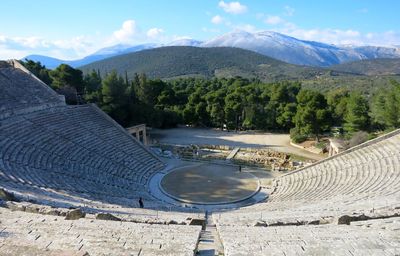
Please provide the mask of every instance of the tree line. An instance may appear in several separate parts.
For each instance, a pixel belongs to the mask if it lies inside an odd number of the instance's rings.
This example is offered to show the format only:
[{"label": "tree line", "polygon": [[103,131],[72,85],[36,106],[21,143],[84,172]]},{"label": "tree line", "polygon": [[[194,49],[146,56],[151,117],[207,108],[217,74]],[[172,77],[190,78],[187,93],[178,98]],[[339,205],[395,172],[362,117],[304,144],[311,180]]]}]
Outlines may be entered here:
[{"label": "tree line", "polygon": [[85,75],[79,70],[63,64],[53,70],[49,70],[37,62],[26,60],[23,64],[42,80],[60,93],[66,95],[68,104],[76,104],[80,101],[95,103],[124,127],[146,122],[149,126],[165,128],[183,124],[195,126],[225,128],[229,130],[251,129],[286,132],[290,132],[292,139],[297,142],[313,137],[318,140],[321,135],[330,131],[335,127],[343,129],[344,135],[350,136],[358,131],[392,130],[400,127],[400,84],[394,80],[391,86],[372,95],[368,95],[342,88],[332,90],[325,93],[302,88],[301,83],[293,81],[270,83],[263,83],[255,79],[251,80],[239,77],[206,79],[198,78],[184,78],[167,81],[156,79],[148,79],[145,74],[136,74],[132,80],[114,71],[104,75],[94,70]]}]

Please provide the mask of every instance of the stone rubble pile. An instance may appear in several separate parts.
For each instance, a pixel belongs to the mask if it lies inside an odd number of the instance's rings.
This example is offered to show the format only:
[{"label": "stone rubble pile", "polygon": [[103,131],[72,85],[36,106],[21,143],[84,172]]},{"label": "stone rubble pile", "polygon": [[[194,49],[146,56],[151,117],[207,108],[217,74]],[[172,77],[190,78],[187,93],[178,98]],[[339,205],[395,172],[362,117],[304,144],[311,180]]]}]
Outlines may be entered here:
[{"label": "stone rubble pile", "polygon": [[265,167],[272,170],[281,171],[293,170],[301,167],[304,165],[302,163],[294,162],[291,159],[290,155],[282,152],[279,152],[267,149],[255,149],[245,148],[247,149],[242,149],[236,154],[235,159],[236,160]]}]

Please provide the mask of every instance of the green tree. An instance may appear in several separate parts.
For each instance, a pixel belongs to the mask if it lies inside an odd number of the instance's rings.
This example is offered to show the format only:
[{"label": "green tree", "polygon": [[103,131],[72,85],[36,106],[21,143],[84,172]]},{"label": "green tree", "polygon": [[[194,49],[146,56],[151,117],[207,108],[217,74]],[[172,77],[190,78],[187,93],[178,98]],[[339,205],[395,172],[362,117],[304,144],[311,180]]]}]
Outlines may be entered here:
[{"label": "green tree", "polygon": [[301,90],[297,96],[297,100],[298,102],[296,115],[294,117],[295,127],[299,134],[307,136],[315,135],[316,141],[319,141],[319,135],[325,130],[329,127],[330,121],[330,114],[327,108],[327,103],[325,97],[320,93],[315,91],[307,90]]},{"label": "green tree", "polygon": [[52,84],[55,88],[61,88],[67,86],[69,86],[75,88],[78,94],[83,94],[84,90],[84,84],[83,80],[82,71],[78,69],[75,69],[70,66],[66,64],[60,64],[56,69],[51,71],[50,75],[53,81]]},{"label": "green tree", "polygon": [[99,73],[94,70],[91,70],[93,71],[85,75],[83,80],[84,84],[85,94],[89,94],[93,92],[99,91],[101,89],[102,81],[101,77],[100,77]]},{"label": "green tree", "polygon": [[239,123],[239,118],[243,118],[242,114],[243,112],[243,94],[241,94],[239,90],[235,90],[235,91],[227,95],[226,94],[225,100],[224,113],[225,113],[227,128],[230,129],[238,129],[240,124]]},{"label": "green tree", "polygon": [[400,84],[392,80],[392,87],[387,90],[382,90],[375,94],[373,97],[371,105],[371,116],[374,123],[379,128],[392,130],[400,127]]},{"label": "green tree", "polygon": [[51,71],[48,69],[43,65],[39,62],[35,62],[31,60],[27,59],[24,60],[26,61],[21,61],[21,64],[31,72],[38,78],[42,81],[48,85],[51,85],[52,81],[52,80],[49,73]]},{"label": "green tree", "polygon": [[111,73],[106,76],[102,82],[102,101],[101,108],[118,122],[122,124],[126,124],[127,120],[126,119],[128,115],[127,111],[129,104],[127,94],[126,96],[127,88],[124,79],[117,74],[116,71],[112,71]]},{"label": "green tree", "polygon": [[216,126],[217,127],[223,128],[223,124],[225,123],[225,119],[224,106],[226,91],[222,89],[218,89],[220,90],[208,92],[205,98],[207,102],[207,111],[210,115],[212,124]]},{"label": "green tree", "polygon": [[199,87],[190,95],[187,104],[185,104],[185,107],[183,111],[183,117],[186,124],[199,125],[205,126],[210,124],[210,117],[207,110],[207,104],[205,100],[204,96],[206,92],[205,88]]},{"label": "green tree", "polygon": [[346,112],[347,108],[347,103],[349,95],[349,91],[346,89],[341,89],[343,88],[339,89],[333,90],[327,93],[327,101],[329,109],[332,114],[332,117],[333,125],[338,126],[342,126]]},{"label": "green tree", "polygon": [[346,113],[344,119],[345,123],[344,124],[344,129],[347,133],[351,134],[355,132],[363,130],[364,131],[368,130],[369,120],[369,107],[368,102],[361,94],[356,92],[352,92],[349,96],[347,103]]},{"label": "green tree", "polygon": [[88,102],[94,103],[102,101],[101,97],[101,93],[102,81],[100,76],[99,73],[93,70],[91,73],[85,75],[83,80],[85,89],[83,90],[85,91],[84,95],[84,99]]},{"label": "green tree", "polygon": [[295,103],[289,103],[285,105],[282,112],[277,118],[277,124],[284,130],[288,130],[294,126],[293,120],[297,110],[297,104]]}]

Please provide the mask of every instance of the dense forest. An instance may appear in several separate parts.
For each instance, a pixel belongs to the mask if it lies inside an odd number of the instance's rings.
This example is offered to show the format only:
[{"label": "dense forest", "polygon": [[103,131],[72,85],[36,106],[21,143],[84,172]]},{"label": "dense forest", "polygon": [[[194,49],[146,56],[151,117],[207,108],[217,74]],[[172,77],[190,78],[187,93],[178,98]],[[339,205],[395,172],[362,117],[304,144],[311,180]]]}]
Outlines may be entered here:
[{"label": "dense forest", "polygon": [[265,83],[255,79],[251,80],[239,77],[231,78],[183,78],[167,81],[147,78],[145,74],[135,74],[133,79],[121,76],[115,70],[102,77],[99,72],[94,70],[85,75],[79,70],[63,64],[53,70],[49,70],[37,62],[26,60],[23,64],[37,76],[57,91],[65,95],[69,104],[78,104],[82,102],[95,103],[122,125],[127,126],[143,123],[153,127],[168,128],[182,123],[195,126],[227,128],[231,130],[242,129],[252,129],[272,131],[289,132],[294,141],[299,142],[310,137],[318,139],[320,135],[339,129],[343,129],[343,135],[348,137],[358,131],[370,132],[400,128],[400,84],[393,80],[390,86],[371,95],[344,88],[337,88],[323,93],[319,91],[302,88],[301,82],[288,81]]}]

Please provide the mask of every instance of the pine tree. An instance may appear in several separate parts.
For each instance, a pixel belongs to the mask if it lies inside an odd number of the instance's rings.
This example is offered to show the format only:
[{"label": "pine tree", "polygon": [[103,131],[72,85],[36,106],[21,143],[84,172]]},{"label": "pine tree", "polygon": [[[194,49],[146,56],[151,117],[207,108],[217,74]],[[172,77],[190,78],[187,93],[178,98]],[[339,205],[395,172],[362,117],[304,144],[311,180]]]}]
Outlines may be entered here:
[{"label": "pine tree", "polygon": [[360,93],[354,92],[350,94],[347,103],[346,114],[344,120],[345,121],[344,126],[344,130],[350,134],[361,130],[366,131],[369,125],[369,107],[368,102]]}]

